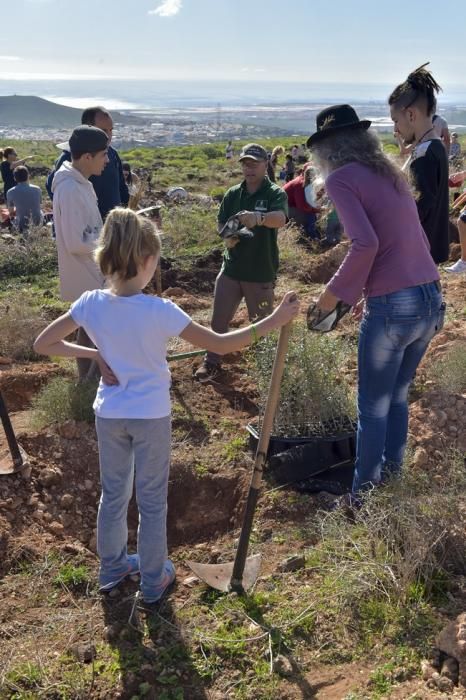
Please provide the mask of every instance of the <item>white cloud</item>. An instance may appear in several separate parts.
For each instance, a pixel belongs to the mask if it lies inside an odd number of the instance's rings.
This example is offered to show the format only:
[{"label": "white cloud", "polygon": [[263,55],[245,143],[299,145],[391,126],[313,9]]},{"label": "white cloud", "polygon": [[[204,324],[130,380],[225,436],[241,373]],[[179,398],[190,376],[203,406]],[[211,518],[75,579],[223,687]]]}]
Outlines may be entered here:
[{"label": "white cloud", "polygon": [[7,61],[11,62],[18,61],[22,60],[21,57],[16,56],[4,55],[0,55],[0,61]]},{"label": "white cloud", "polygon": [[154,9],[149,11],[148,14],[158,15],[161,17],[168,17],[176,15],[181,10],[182,6],[182,0],[164,0],[161,4]]}]

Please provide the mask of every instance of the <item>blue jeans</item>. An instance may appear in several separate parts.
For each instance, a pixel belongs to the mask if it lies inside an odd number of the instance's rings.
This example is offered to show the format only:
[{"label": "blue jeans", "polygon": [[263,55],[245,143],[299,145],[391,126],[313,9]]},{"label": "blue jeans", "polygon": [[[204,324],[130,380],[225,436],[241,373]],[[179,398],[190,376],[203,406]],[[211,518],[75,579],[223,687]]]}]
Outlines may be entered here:
[{"label": "blue jeans", "polygon": [[158,419],[120,419],[96,418],[102,492],[98,511],[97,530],[97,549],[100,559],[100,582],[117,579],[128,568],[127,553],[127,513],[134,482],[139,513],[138,543],[141,577],[141,589],[144,597],[149,600],[154,597],[164,577],[164,566],[167,556],[166,517],[171,435],[171,417]]},{"label": "blue jeans", "polygon": [[306,219],[305,224],[305,229],[307,236],[311,239],[315,239],[320,238],[316,226],[317,218],[315,213],[306,213],[305,215]]},{"label": "blue jeans", "polygon": [[417,368],[433,336],[442,326],[445,311],[438,283],[434,282],[403,289],[387,295],[368,298],[360,329],[358,356],[358,424],[355,471],[353,489],[355,493],[378,483],[386,477],[400,472],[406,446],[408,427],[408,390]]}]

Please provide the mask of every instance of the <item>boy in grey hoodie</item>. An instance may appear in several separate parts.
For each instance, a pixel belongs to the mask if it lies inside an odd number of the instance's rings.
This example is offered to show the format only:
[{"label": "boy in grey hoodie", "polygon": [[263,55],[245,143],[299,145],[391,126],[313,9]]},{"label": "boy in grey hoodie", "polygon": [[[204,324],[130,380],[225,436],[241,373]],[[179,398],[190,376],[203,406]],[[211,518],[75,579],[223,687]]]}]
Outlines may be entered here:
[{"label": "boy in grey hoodie", "polygon": [[[57,246],[61,297],[65,301],[75,301],[84,292],[103,287],[104,282],[103,276],[93,258],[93,254],[103,224],[93,187],[88,178],[93,175],[100,175],[108,161],[107,151],[108,137],[102,130],[91,126],[80,126],[74,130],[69,141],[72,159],[71,163],[65,161],[55,175],[53,182],[53,207]],[[78,359],[78,373],[81,380],[88,376],[90,365],[89,360]],[[77,341],[79,345],[92,346],[92,342],[82,328],[79,328]]]}]

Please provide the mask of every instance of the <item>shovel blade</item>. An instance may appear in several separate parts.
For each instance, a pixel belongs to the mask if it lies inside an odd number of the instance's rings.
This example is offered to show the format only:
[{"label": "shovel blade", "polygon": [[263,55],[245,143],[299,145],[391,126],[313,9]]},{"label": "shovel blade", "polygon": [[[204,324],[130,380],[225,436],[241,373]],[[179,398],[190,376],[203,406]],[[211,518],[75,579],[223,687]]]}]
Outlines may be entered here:
[{"label": "shovel blade", "polygon": [[29,467],[29,459],[27,453],[18,445],[21,456],[22,460],[21,462],[13,460],[10,450],[7,448],[3,448],[0,444],[0,476],[17,473]]},{"label": "shovel blade", "polygon": [[[198,578],[205,582],[210,587],[223,592],[229,592],[231,589],[231,581],[234,562],[218,564],[202,564],[187,560],[187,564]],[[253,586],[259,573],[261,558],[260,553],[247,558],[244,569],[242,581],[243,590],[247,591]]]}]

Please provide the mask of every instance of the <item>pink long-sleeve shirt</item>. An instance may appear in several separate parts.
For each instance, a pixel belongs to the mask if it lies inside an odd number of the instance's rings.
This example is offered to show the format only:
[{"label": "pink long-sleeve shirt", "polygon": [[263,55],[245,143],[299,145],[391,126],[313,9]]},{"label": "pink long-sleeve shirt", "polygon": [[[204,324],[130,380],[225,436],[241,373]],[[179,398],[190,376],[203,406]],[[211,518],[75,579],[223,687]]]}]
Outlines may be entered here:
[{"label": "pink long-sleeve shirt", "polygon": [[355,304],[363,295],[367,297],[383,295],[406,288],[438,280],[439,276],[437,268],[430,254],[429,243],[420,222],[415,201],[406,184],[402,183],[398,190],[392,180],[378,174],[360,163],[350,163],[339,168],[331,173],[326,180],[326,189],[335,206],[351,246],[340,267],[330,281],[328,287],[337,297],[350,304]]}]

